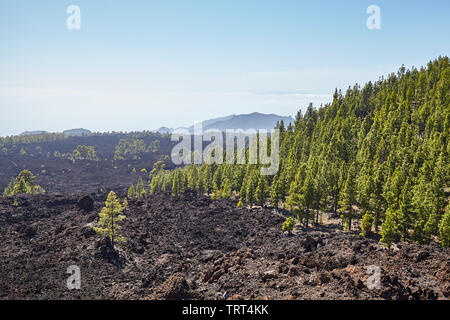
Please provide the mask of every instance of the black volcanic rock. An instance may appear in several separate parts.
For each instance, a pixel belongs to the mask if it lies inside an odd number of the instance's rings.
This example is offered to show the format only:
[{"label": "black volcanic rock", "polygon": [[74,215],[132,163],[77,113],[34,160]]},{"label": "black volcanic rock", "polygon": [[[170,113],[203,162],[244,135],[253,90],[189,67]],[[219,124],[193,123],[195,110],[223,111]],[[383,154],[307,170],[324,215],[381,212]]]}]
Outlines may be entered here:
[{"label": "black volcanic rock", "polygon": [[94,200],[89,196],[85,196],[83,197],[82,197],[78,200],[77,205],[79,208],[84,210],[87,212],[91,212],[94,208]]}]

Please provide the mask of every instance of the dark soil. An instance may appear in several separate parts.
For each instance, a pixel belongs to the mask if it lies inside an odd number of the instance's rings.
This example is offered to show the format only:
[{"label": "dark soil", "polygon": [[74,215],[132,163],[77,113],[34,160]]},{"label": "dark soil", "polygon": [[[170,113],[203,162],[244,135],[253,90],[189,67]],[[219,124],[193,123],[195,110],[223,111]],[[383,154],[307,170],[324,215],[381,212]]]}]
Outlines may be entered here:
[{"label": "dark soil", "polygon": [[[389,249],[382,246],[376,241],[340,231],[338,226],[298,229],[291,237],[281,233],[281,226],[286,217],[272,208],[237,208],[234,201],[215,201],[186,192],[177,198],[161,194],[142,201],[130,201],[121,232],[127,237],[127,242],[117,246],[117,251],[111,251],[92,229],[96,222],[107,193],[89,194],[54,194],[19,196],[15,198],[0,198],[0,299],[413,299],[448,299],[450,295],[450,250],[440,248],[437,243],[423,246],[401,243]],[[80,266],[81,273],[81,290],[67,290],[67,268],[72,265]],[[380,267],[381,281],[379,290],[367,288],[368,267],[373,265]],[[80,200],[84,195],[94,199],[92,211],[80,209]]]},{"label": "dark soil", "polygon": [[[23,156],[16,154],[0,155],[0,196],[12,177],[16,177],[24,169],[30,170],[36,177],[36,183],[42,187],[48,192],[78,192],[82,193],[97,192],[101,190],[121,189],[126,188],[137,181],[139,175],[145,178],[149,175],[140,171],[145,168],[149,172],[155,162],[160,160],[166,155],[170,154],[173,144],[167,137],[159,137],[160,143],[160,149],[155,152],[148,152],[137,155],[138,159],[131,159],[113,161],[115,148],[122,135],[103,136],[73,137],[62,140],[24,145],[29,150],[33,151],[38,146],[42,148],[42,154],[33,154],[29,152]],[[79,145],[94,145],[99,161],[78,160],[74,162],[68,159],[54,158],[52,154],[56,151],[62,153],[71,153]],[[171,169],[175,166],[169,161],[165,161],[167,169]],[[155,138],[148,138],[144,141],[148,144]],[[47,152],[51,154],[47,158]]]}]

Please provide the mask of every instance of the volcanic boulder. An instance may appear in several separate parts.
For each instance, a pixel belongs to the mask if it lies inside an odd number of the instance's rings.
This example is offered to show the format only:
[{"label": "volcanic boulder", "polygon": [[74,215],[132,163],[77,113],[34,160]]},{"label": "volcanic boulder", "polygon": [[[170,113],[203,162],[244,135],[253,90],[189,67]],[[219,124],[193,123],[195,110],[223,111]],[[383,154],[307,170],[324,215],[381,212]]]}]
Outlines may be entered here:
[{"label": "volcanic boulder", "polygon": [[87,212],[91,212],[94,208],[94,200],[89,196],[83,196],[78,200],[77,205],[79,208],[84,210]]},{"label": "volcanic boulder", "polygon": [[189,291],[190,293],[190,288],[184,276],[180,272],[172,275],[163,283],[157,288],[153,298],[159,300],[173,300],[188,299],[190,296]]}]

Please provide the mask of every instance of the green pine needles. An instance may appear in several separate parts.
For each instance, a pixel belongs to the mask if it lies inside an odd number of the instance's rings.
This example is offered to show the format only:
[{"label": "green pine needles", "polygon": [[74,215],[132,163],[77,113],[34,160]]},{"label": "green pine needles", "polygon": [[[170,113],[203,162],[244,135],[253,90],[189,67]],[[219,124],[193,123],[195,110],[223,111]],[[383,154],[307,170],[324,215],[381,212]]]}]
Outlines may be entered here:
[{"label": "green pine needles", "polygon": [[98,223],[101,227],[95,227],[93,228],[96,233],[107,238],[113,249],[115,242],[125,242],[125,237],[120,234],[119,231],[122,227],[118,224],[127,217],[121,213],[126,209],[127,203],[121,204],[114,191],[111,191],[109,194],[104,207],[99,214],[99,219]]}]

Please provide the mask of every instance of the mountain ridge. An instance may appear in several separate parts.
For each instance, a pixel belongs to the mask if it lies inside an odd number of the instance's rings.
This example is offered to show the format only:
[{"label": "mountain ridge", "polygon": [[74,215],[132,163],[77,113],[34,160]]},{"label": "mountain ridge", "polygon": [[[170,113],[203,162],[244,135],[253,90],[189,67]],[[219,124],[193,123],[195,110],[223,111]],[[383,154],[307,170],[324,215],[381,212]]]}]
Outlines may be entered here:
[{"label": "mountain ridge", "polygon": [[[202,121],[202,129],[203,131],[215,129],[215,130],[224,131],[228,129],[240,129],[244,130],[253,129],[257,130],[264,129],[270,131],[276,126],[277,122],[283,121],[287,127],[287,123],[294,123],[294,119],[290,116],[283,116],[275,114],[265,114],[257,112],[246,114],[233,114],[228,116],[215,118]],[[194,134],[194,125],[187,127],[182,127],[174,128],[162,127],[154,131],[156,132],[163,133],[171,133],[177,130],[186,130]]]}]

